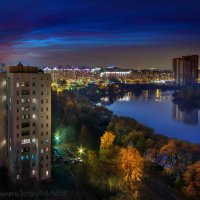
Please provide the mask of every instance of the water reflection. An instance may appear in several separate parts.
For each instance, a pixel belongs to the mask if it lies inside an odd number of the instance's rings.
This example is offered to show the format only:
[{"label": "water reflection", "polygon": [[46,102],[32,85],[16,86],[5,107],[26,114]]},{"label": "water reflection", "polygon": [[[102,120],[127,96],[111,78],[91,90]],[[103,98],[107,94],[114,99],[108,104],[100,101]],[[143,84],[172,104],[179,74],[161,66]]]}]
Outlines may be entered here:
[{"label": "water reflection", "polygon": [[112,110],[114,114],[122,116],[126,116],[131,117],[137,120],[141,123],[154,129],[156,133],[159,133],[167,136],[185,140],[196,143],[200,143],[200,125],[199,121],[200,111],[194,108],[184,108],[177,105],[173,103],[172,98],[173,91],[148,90],[142,91],[140,95],[133,93],[132,94],[128,93],[121,97],[117,97],[114,102],[106,106],[111,110]]},{"label": "water reflection", "polygon": [[137,94],[139,93],[134,94],[136,93],[132,93],[130,92],[123,95],[125,96],[121,97],[118,97],[116,100],[120,102],[126,102],[138,99],[142,100],[146,100],[146,101],[150,100],[159,101],[163,101],[171,99],[171,93],[169,94],[164,94],[166,93],[162,94],[164,93],[159,89],[155,90],[145,90],[140,93],[140,95]]},{"label": "water reflection", "polygon": [[175,104],[173,104],[173,118],[177,121],[182,122],[186,124],[194,125],[198,125],[198,109],[189,109],[181,110],[179,106]]},{"label": "water reflection", "polygon": [[[131,99],[131,97],[135,97],[136,96],[133,96],[131,92],[127,93],[122,97],[120,97],[116,100],[118,101],[123,102],[129,102]],[[132,98],[132,99],[133,99],[134,98]]]},{"label": "water reflection", "polygon": [[[117,100],[117,101],[122,102],[130,102],[130,101],[138,99],[148,101],[148,100],[152,100],[158,102],[168,101],[172,99],[171,96],[172,93],[170,91],[169,93],[163,92],[160,90],[158,89],[154,91],[148,90],[142,91],[140,97],[136,96],[134,93],[126,93],[123,97],[119,97]],[[177,105],[173,103],[172,104],[172,113],[173,119],[177,121],[177,122],[181,122],[187,124],[193,125],[197,125],[198,123],[198,109],[193,108],[187,109],[189,108],[182,109]]]}]

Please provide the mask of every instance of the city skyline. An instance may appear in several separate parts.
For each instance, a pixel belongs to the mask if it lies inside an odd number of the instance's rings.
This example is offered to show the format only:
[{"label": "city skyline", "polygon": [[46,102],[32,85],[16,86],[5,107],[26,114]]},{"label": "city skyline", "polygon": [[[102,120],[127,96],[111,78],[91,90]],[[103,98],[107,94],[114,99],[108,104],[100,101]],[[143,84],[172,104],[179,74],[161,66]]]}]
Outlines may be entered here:
[{"label": "city skyline", "polygon": [[35,65],[80,65],[93,66],[98,65],[105,66],[114,65],[124,68],[128,68],[134,66],[153,66],[163,69],[172,69],[172,58],[190,54],[199,54],[200,46],[200,30],[199,28],[200,18],[198,14],[199,2],[195,0],[191,1],[162,1],[155,0],[150,2],[144,1],[102,1],[100,2],[87,0],[83,2],[77,0],[72,2],[62,0],[58,2],[53,1],[43,2],[36,1],[34,2],[21,0],[20,2],[4,1],[0,1],[1,20],[0,21],[0,46],[2,50],[0,53],[0,62],[9,65],[17,64],[20,59],[24,64]]}]

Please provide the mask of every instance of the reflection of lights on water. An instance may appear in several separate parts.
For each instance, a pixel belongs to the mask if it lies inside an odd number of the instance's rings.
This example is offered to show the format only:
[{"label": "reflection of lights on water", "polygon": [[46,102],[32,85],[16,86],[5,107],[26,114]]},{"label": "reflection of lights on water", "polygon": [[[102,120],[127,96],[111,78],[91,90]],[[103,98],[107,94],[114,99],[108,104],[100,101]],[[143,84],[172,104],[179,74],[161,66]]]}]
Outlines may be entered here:
[{"label": "reflection of lights on water", "polygon": [[145,100],[148,100],[149,96],[149,92],[150,91],[146,90],[144,96],[145,94]]},{"label": "reflection of lights on water", "polygon": [[118,98],[118,101],[123,102],[127,102],[131,100],[131,93],[129,93],[125,94],[122,98]]},{"label": "reflection of lights on water", "polygon": [[155,97],[155,101],[161,101],[161,90],[157,89],[156,88]]},{"label": "reflection of lights on water", "polygon": [[160,98],[161,94],[161,91],[158,89],[156,89],[156,98]]}]

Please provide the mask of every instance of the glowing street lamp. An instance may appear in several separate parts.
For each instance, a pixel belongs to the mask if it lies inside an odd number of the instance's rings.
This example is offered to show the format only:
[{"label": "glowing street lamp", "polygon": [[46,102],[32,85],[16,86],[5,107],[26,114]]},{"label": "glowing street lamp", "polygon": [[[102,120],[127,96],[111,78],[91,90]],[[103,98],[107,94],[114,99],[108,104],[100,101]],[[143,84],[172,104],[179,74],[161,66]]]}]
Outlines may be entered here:
[{"label": "glowing street lamp", "polygon": [[56,143],[59,143],[60,141],[60,136],[58,135],[56,135],[55,138]]},{"label": "glowing street lamp", "polygon": [[78,152],[80,156],[84,154],[85,149],[83,147],[79,147],[78,150]]}]

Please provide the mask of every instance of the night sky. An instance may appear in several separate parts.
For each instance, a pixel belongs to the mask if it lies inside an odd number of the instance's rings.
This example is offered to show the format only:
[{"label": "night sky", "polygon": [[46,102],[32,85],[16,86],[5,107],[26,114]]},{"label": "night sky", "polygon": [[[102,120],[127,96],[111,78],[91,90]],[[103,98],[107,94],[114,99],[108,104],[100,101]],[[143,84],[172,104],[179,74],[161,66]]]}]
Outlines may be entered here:
[{"label": "night sky", "polygon": [[171,68],[172,58],[189,54],[199,54],[200,50],[200,1],[198,0],[126,0],[48,0],[0,0],[0,63],[13,64],[17,64],[20,60],[25,64],[44,66],[51,65],[90,65],[94,66],[99,65],[103,66],[114,65],[121,67],[131,67],[144,66],[164,68]]}]

